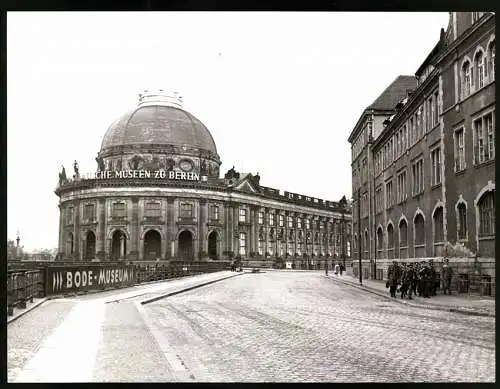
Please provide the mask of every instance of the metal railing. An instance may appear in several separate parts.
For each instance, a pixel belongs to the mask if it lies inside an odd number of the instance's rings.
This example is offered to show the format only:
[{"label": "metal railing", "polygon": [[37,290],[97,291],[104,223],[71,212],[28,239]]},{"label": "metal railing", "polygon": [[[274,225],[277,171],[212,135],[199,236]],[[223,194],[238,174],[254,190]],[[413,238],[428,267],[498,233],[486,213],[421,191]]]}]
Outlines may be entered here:
[{"label": "metal railing", "polygon": [[200,274],[221,271],[230,269],[230,261],[215,261],[211,262],[199,261],[172,261],[168,263],[149,262],[134,262],[136,269],[136,283],[140,284],[140,283],[163,280],[168,279]]},{"label": "metal railing", "polygon": [[33,302],[35,297],[42,297],[45,295],[44,288],[44,271],[39,269],[35,270],[12,270],[7,272],[7,314],[12,317],[14,308],[17,307],[22,309],[26,307],[27,302]]}]

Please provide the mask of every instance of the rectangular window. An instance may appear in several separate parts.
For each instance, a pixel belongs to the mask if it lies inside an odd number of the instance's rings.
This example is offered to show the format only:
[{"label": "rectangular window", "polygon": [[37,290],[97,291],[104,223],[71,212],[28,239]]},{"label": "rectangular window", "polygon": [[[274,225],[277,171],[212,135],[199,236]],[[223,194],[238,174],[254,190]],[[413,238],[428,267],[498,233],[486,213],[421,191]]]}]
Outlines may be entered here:
[{"label": "rectangular window", "polygon": [[156,201],[154,202],[146,202],[144,212],[144,216],[148,218],[159,218],[161,215],[161,203]]},{"label": "rectangular window", "polygon": [[123,202],[119,202],[117,203],[113,203],[112,206],[112,218],[115,219],[125,219],[126,215],[126,204]]},{"label": "rectangular window", "polygon": [[395,140],[396,148],[396,160],[399,157],[400,153],[400,139],[399,132],[395,134],[395,136],[396,142]]},{"label": "rectangular window", "polygon": [[455,172],[461,171],[465,169],[465,151],[464,132],[464,128],[461,128],[454,131],[454,154],[455,168]]},{"label": "rectangular window", "polygon": [[460,203],[458,206],[458,238],[461,239],[466,239],[467,235],[467,222],[466,211],[466,207],[464,203]]},{"label": "rectangular window", "polygon": [[239,250],[239,254],[242,256],[246,256],[246,233],[243,233],[243,232],[239,234],[239,241],[240,245]]},{"label": "rectangular window", "polygon": [[293,228],[293,220],[292,216],[287,216],[288,229],[289,228]]},{"label": "rectangular window", "polygon": [[298,217],[297,218],[297,228],[300,228],[298,229],[302,228],[302,219]]},{"label": "rectangular window", "polygon": [[258,243],[258,249],[259,255],[263,255],[264,253],[264,242],[263,240],[259,240]]},{"label": "rectangular window", "polygon": [[398,203],[402,202],[403,201],[407,198],[406,175],[406,171],[403,171],[398,175],[397,180],[397,199]]},{"label": "rectangular window", "polygon": [[247,220],[247,210],[244,208],[240,208],[239,211],[239,222],[246,222]]},{"label": "rectangular window", "polygon": [[392,180],[386,183],[386,208],[390,208],[393,204],[393,187]]},{"label": "rectangular window", "polygon": [[279,218],[279,226],[282,227],[284,226],[284,215],[281,215],[280,213]]},{"label": "rectangular window", "polygon": [[419,160],[412,164],[412,194],[415,195],[420,193],[423,192],[424,188],[423,173],[423,159],[419,159]]},{"label": "rectangular window", "polygon": [[213,220],[219,220],[219,206],[217,205],[212,205],[210,208],[210,219]]},{"label": "rectangular window", "polygon": [[182,203],[181,206],[180,213],[180,217],[183,218],[189,218],[193,217],[193,204],[187,203]]},{"label": "rectangular window", "polygon": [[95,220],[95,205],[93,204],[86,204],[84,207],[84,220],[87,222],[94,222]]},{"label": "rectangular window", "polygon": [[264,212],[258,212],[258,223],[259,225],[263,225],[264,223]]},{"label": "rectangular window", "polygon": [[410,141],[410,145],[412,145],[414,144],[416,140],[416,136],[415,131],[414,120],[412,116],[410,119],[409,129],[410,127],[410,134],[411,139]]},{"label": "rectangular window", "polygon": [[495,131],[494,124],[494,110],[473,121],[474,141],[474,156],[475,164],[479,164],[495,159],[495,143],[494,135]]},{"label": "rectangular window", "polygon": [[68,207],[67,210],[67,224],[69,225],[74,224],[74,207]]},{"label": "rectangular window", "polygon": [[434,101],[433,118],[433,126],[434,126],[438,125],[439,121],[439,105],[438,92],[437,90],[434,94],[434,98],[433,103]]},{"label": "rectangular window", "polygon": [[441,164],[440,151],[440,147],[438,147],[431,151],[431,185],[436,185],[440,183],[441,183]]},{"label": "rectangular window", "polygon": [[268,215],[269,223],[270,226],[274,226],[275,221],[274,220],[274,215],[273,213],[269,213]]},{"label": "rectangular window", "polygon": [[311,219],[307,218],[305,220],[306,225],[306,229],[309,230],[310,228],[310,220]]}]

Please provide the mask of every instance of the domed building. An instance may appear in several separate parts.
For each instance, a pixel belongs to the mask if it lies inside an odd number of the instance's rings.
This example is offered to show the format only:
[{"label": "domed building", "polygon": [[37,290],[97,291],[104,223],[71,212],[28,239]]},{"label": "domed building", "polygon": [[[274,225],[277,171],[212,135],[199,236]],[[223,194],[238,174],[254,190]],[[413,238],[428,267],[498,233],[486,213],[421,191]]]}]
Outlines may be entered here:
[{"label": "domed building", "polygon": [[159,90],[140,93],[138,106],[120,117],[110,126],[105,134],[97,158],[97,171],[91,175],[81,175],[75,160],[75,174],[68,178],[63,167],[56,192],[60,199],[59,257],[64,259],[87,260],[140,260],[169,259],[212,260],[240,257],[244,259],[287,258],[301,262],[318,257],[350,257],[351,211],[346,201],[332,202],[261,186],[259,174],[239,173],[233,167],[221,178],[219,172],[221,161],[212,135],[202,122],[183,108],[182,99],[178,94]]}]

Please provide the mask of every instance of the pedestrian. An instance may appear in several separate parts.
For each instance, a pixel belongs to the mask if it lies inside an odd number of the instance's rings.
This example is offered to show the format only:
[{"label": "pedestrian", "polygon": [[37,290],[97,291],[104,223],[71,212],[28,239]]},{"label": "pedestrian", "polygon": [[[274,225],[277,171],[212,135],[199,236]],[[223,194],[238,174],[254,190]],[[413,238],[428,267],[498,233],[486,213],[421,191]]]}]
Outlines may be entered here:
[{"label": "pedestrian", "polygon": [[423,284],[421,272],[423,268],[421,262],[417,262],[416,267],[416,272],[415,270],[416,276],[416,292],[418,292],[418,297],[422,296],[422,286]]},{"label": "pedestrian", "polygon": [[429,260],[429,274],[430,278],[429,285],[429,294],[432,296],[436,296],[436,290],[438,286],[437,273],[434,267],[433,260],[431,260],[433,259]]},{"label": "pedestrian", "polygon": [[447,292],[450,296],[451,294],[450,288],[452,276],[453,271],[450,265],[449,266],[449,262],[448,258],[445,258],[441,273],[442,274],[443,284],[443,292],[446,296]]},{"label": "pedestrian", "polygon": [[340,271],[340,267],[338,263],[336,263],[334,269],[334,274],[338,276],[338,275]]},{"label": "pedestrian", "polygon": [[412,301],[412,292],[414,291],[415,277],[415,271],[413,267],[413,263],[409,263],[405,274],[403,278],[403,282],[405,286],[405,290],[408,294],[408,299]]},{"label": "pedestrian", "polygon": [[344,267],[342,263],[339,265],[340,276],[342,276],[344,269]]},{"label": "pedestrian", "polygon": [[390,292],[390,296],[394,298],[396,297],[396,292],[398,284],[399,276],[399,268],[395,259],[392,264],[389,266],[388,271],[388,280]]},{"label": "pedestrian", "polygon": [[430,298],[429,293],[431,277],[430,269],[426,262],[424,260],[422,267],[420,271],[421,283],[421,291],[424,298]]}]

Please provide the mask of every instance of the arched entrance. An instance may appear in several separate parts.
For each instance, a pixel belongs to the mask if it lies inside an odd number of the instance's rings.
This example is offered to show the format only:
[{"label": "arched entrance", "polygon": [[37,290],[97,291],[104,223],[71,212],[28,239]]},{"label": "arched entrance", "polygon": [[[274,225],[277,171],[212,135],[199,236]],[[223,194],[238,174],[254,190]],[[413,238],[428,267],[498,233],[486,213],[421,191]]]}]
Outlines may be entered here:
[{"label": "arched entrance", "polygon": [[217,251],[217,231],[213,231],[209,234],[208,239],[208,254],[209,258],[213,259],[217,259],[218,256]]},{"label": "arched entrance", "polygon": [[159,232],[155,230],[149,230],[144,237],[144,254],[143,256],[144,260],[154,260],[157,258],[161,258],[161,236]]},{"label": "arched entrance", "polygon": [[86,235],[86,243],[85,258],[88,259],[93,259],[95,258],[96,250],[96,239],[95,235],[92,231],[88,231]]},{"label": "arched entrance", "polygon": [[185,230],[180,233],[178,240],[179,245],[179,249],[178,256],[182,259],[189,260],[193,259],[193,237],[190,231],[186,230]]},{"label": "arched entrance", "polygon": [[126,249],[126,236],[121,230],[117,230],[113,233],[112,238],[112,243],[111,258],[114,259],[118,259],[123,258],[125,257]]}]

